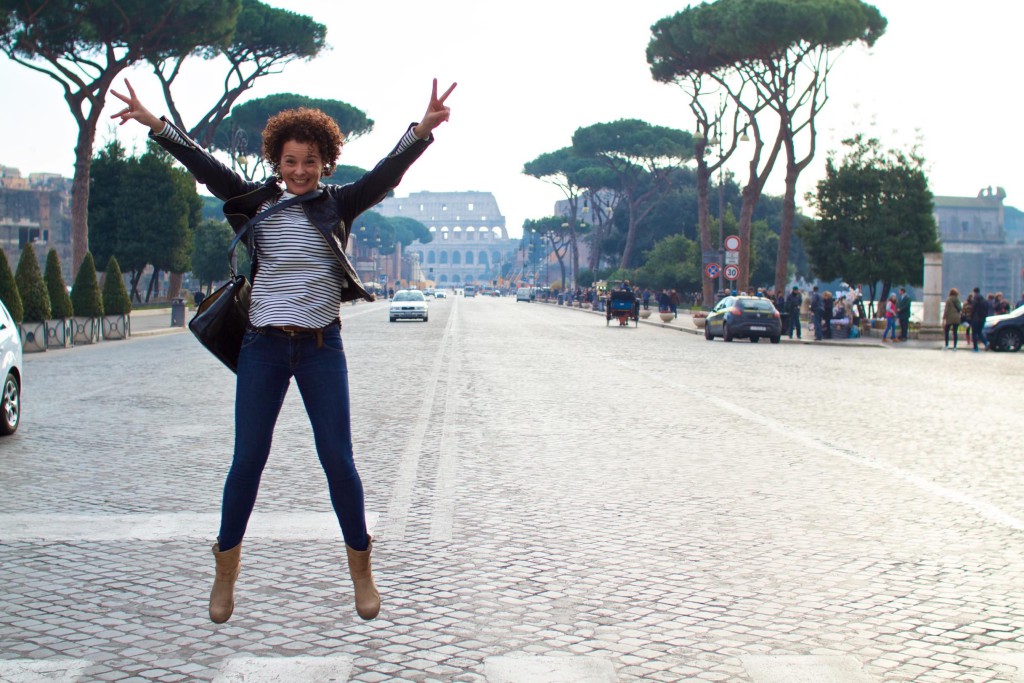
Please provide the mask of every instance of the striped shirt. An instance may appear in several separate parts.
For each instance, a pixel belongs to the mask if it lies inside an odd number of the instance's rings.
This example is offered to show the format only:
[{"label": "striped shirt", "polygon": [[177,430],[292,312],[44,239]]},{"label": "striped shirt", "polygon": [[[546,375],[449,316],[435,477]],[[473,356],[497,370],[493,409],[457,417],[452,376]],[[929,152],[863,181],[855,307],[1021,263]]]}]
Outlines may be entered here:
[{"label": "striped shirt", "polygon": [[[263,220],[253,228],[256,252],[259,264],[258,276],[253,284],[250,309],[250,323],[255,327],[290,325],[313,328],[325,327],[340,317],[342,289],[347,285],[342,267],[328,246],[327,239],[308,219],[300,205],[293,205]],[[419,140],[410,126],[390,156],[398,155]],[[167,123],[157,135],[182,145],[190,144]],[[294,195],[285,190],[281,196],[263,203],[259,208],[260,212]]]}]

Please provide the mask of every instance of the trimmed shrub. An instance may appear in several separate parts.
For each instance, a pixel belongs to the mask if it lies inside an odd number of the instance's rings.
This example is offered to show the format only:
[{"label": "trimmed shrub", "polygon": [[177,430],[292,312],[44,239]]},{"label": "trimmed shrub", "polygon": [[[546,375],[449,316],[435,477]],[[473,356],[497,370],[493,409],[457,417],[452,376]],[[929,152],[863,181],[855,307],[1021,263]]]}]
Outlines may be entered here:
[{"label": "trimmed shrub", "polygon": [[72,306],[76,316],[80,316],[93,318],[100,317],[104,314],[102,300],[92,253],[87,251],[74,282],[71,297]]},{"label": "trimmed shrub", "polygon": [[59,257],[55,249],[51,249],[48,254],[44,275],[44,278],[49,296],[52,318],[57,319],[70,318],[73,314],[71,300],[63,276]]},{"label": "trimmed shrub", "polygon": [[105,315],[128,315],[131,311],[131,301],[125,286],[121,270],[115,257],[112,254],[106,266],[104,283],[102,293],[103,307]]},{"label": "trimmed shrub", "polygon": [[24,322],[44,322],[50,318],[50,304],[49,297],[39,264],[31,243],[24,246],[15,274],[15,279],[24,307]]},{"label": "trimmed shrub", "polygon": [[5,305],[9,311],[15,323],[21,323],[24,315],[24,310],[22,300],[18,290],[14,275],[11,269],[5,252],[0,249],[0,299]]}]

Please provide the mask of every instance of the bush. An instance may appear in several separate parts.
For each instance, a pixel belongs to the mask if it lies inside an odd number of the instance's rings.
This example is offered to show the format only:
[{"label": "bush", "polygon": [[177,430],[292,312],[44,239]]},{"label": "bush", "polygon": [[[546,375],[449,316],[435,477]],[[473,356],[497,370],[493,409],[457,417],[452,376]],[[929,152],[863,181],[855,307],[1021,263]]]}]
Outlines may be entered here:
[{"label": "bush", "polygon": [[87,251],[80,267],[74,283],[71,295],[72,306],[76,316],[95,318],[103,316],[103,304],[100,293],[93,256]]},{"label": "bush", "polygon": [[128,315],[131,311],[131,301],[125,286],[121,270],[115,257],[111,255],[106,268],[102,295],[103,307],[105,315]]},{"label": "bush", "polygon": [[69,318],[73,316],[71,301],[63,276],[59,257],[55,249],[51,249],[48,254],[44,276],[50,302],[52,318],[57,319]]},{"label": "bush", "polygon": [[15,278],[24,308],[24,322],[42,323],[50,318],[50,303],[49,298],[36,255],[30,242],[24,246],[15,274]]},{"label": "bush", "polygon": [[9,311],[15,323],[21,323],[23,319],[24,313],[23,303],[14,276],[12,272],[5,252],[0,249],[0,299],[5,305]]}]

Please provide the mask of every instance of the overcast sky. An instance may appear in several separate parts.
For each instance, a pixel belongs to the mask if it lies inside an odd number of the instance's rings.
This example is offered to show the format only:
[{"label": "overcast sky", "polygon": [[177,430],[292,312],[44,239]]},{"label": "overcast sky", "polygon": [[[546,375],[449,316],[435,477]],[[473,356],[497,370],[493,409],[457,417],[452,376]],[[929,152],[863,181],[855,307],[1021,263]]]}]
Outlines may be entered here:
[{"label": "overcast sky", "polygon": [[[273,0],[269,3],[311,16],[327,26],[330,50],[314,61],[292,63],[282,74],[261,79],[245,100],[282,91],[343,100],[365,111],[377,123],[373,132],[346,145],[340,163],[369,167],[390,150],[408,125],[422,116],[435,75],[443,88],[453,81],[460,83],[449,99],[453,118],[436,132],[436,142],[412,168],[398,190],[399,197],[414,191],[491,191],[495,195],[512,235],[518,235],[524,219],[549,215],[560,194],[554,187],[521,174],[524,162],[569,144],[577,127],[624,118],[640,118],[656,124],[694,130],[685,95],[677,86],[653,82],[644,56],[652,23],[687,6],[678,0],[646,0],[610,5],[608,11],[580,0],[491,3],[465,0],[361,2],[293,1]],[[920,136],[934,194],[974,196],[984,186],[1004,186],[1008,204],[1024,207],[1024,183],[1019,172],[1023,138],[1016,117],[1021,96],[1019,47],[1024,6],[1016,0],[879,0],[875,4],[889,20],[888,30],[871,51],[858,46],[844,52],[830,78],[830,100],[820,118],[819,154],[801,178],[798,203],[822,175],[827,151],[858,130],[867,130],[890,146],[907,146]],[[58,86],[51,79],[0,57],[0,82],[5,96],[0,112],[0,164],[31,172],[73,173],[76,127]],[[196,59],[177,94],[187,121],[195,120],[217,97],[224,69]],[[127,73],[144,101],[157,114],[165,113],[155,76],[141,68]],[[131,123],[117,132],[130,147],[143,137]],[[769,182],[768,192],[781,194],[783,170],[781,164]],[[112,135],[105,119],[98,132],[97,147]],[[110,97],[108,114],[120,104]]]}]

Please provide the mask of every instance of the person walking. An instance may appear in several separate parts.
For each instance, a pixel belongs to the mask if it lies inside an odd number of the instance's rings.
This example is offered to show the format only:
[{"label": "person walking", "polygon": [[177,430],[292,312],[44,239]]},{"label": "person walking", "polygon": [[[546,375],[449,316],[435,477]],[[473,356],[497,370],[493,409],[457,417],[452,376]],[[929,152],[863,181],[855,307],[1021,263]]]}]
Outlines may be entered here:
[{"label": "person walking", "polygon": [[361,178],[345,186],[323,184],[321,179],[332,174],[345,139],[334,120],[318,109],[302,108],[283,111],[269,118],[262,134],[262,154],[274,174],[261,184],[237,175],[163,117],[157,118],[143,105],[126,79],[127,94],[111,91],[126,106],[111,117],[123,124],[133,120],[149,128],[149,136],[180,162],[224,204],[224,214],[237,232],[255,216],[290,198],[310,195],[302,206],[291,206],[256,224],[246,235],[252,259],[251,307],[237,367],[235,407],[235,439],[232,463],[224,485],[219,533],[213,546],[215,577],[209,601],[209,617],[215,623],[227,622],[234,610],[234,586],[239,575],[242,542],[270,451],[274,427],[292,377],[297,383],[312,427],[317,454],[327,479],[330,498],[343,535],[358,615],[367,621],[379,615],[380,598],[371,569],[372,540],[366,528],[363,486],[354,462],[350,417],[348,374],[340,327],[341,303],[361,298],[373,301],[344,251],[355,218],[385,197],[434,140],[432,131],[450,118],[450,109],[445,103],[455,84],[439,95],[435,78],[426,111],[419,123],[411,124],[392,151]]},{"label": "person walking", "polygon": [[953,345],[952,347],[955,352],[957,347],[958,337],[958,328],[961,323],[962,307],[957,288],[950,288],[944,307],[943,316],[944,340],[944,350],[949,348],[950,335],[952,334]]},{"label": "person walking", "polygon": [[834,300],[831,292],[826,290],[822,295],[822,306],[821,323],[823,336],[827,339],[832,339],[833,335],[832,326],[832,321],[834,313]]},{"label": "person walking", "polygon": [[670,309],[673,315],[673,319],[678,317],[678,308],[682,301],[680,296],[676,289],[671,289],[669,293],[669,297]]},{"label": "person walking", "polygon": [[890,294],[885,304],[885,313],[884,311],[886,325],[882,337],[882,342],[885,342],[888,337],[891,342],[896,342],[896,330],[897,308],[896,304],[897,300],[896,293]]},{"label": "person walking", "polygon": [[900,332],[899,341],[904,342],[908,340],[909,321],[911,313],[911,306],[912,300],[904,287],[900,287],[897,304],[898,320],[900,328]]},{"label": "person walking", "polygon": [[802,332],[800,318],[803,298],[798,287],[794,286],[785,300],[785,309],[788,315],[787,326],[787,336],[792,339],[795,331],[797,339],[801,339]]},{"label": "person walking", "polygon": [[973,291],[973,295],[971,299],[971,334],[973,345],[973,352],[979,352],[979,341],[987,348],[988,344],[983,332],[985,321],[989,314],[989,304],[985,296],[981,294],[980,288],[975,287]]},{"label": "person walking", "polygon": [[814,337],[815,341],[820,341],[823,336],[822,321],[824,310],[823,299],[818,290],[818,286],[816,284],[812,289],[810,308],[814,330]]}]

